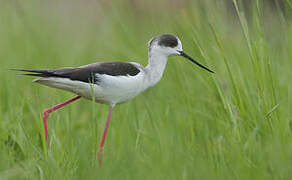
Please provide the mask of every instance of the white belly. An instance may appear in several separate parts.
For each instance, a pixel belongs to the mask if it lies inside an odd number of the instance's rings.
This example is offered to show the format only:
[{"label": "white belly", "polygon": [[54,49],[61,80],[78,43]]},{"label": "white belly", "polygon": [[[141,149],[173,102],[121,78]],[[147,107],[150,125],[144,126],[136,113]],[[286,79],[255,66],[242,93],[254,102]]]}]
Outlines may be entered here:
[{"label": "white belly", "polygon": [[93,97],[96,102],[107,104],[115,104],[124,102],[133,98],[146,89],[146,84],[144,81],[144,74],[145,73],[141,72],[135,76],[117,76],[101,75],[97,75],[98,83],[96,84],[91,84],[79,81],[73,81],[67,78],[46,77],[37,79],[34,81],[51,87],[52,87],[69,91],[81,96],[87,99],[92,100]]}]

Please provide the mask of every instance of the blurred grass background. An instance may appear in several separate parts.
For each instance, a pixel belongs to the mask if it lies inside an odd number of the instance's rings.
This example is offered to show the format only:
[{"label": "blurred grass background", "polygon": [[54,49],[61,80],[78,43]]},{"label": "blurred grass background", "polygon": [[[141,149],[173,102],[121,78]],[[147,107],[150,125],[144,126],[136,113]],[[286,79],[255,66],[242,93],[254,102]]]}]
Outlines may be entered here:
[{"label": "blurred grass background", "polygon": [[[0,179],[164,179],[292,179],[292,125],[291,120],[292,94],[292,0],[287,0],[221,1],[209,0],[164,0],[156,1],[120,0],[116,1],[96,0],[47,1],[25,0],[1,0],[0,5],[0,114]],[[85,100],[81,100],[51,114],[49,121],[50,149],[43,148],[43,133],[41,115],[42,110],[72,97],[71,93],[49,88],[31,83],[32,78],[18,76],[6,69],[14,68],[40,69],[82,65],[99,61],[134,61],[147,65],[147,43],[150,38],[163,33],[172,33],[180,37],[185,51],[217,73],[212,75],[179,57],[171,57],[161,82],[133,100],[115,108],[105,146],[104,161],[103,168],[99,168],[96,158],[97,147],[104,127],[108,107]]]}]

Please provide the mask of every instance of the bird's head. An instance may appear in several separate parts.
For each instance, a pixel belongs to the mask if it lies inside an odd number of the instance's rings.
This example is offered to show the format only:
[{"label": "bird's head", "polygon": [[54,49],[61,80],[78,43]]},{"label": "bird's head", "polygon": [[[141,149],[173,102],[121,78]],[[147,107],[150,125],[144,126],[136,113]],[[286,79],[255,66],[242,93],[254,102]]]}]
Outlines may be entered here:
[{"label": "bird's head", "polygon": [[174,35],[168,34],[164,34],[152,38],[149,42],[148,45],[149,50],[149,54],[159,54],[167,56],[167,57],[172,56],[182,56],[186,58],[202,68],[212,73],[214,73],[213,71],[202,65],[196,61],[184,52],[182,48],[182,44],[179,38]]}]

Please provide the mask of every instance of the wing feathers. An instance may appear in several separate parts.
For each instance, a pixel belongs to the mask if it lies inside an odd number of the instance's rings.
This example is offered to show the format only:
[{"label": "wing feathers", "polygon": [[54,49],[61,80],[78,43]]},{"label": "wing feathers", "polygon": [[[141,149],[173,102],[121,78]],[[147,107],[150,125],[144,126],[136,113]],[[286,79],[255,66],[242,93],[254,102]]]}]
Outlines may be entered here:
[{"label": "wing feathers", "polygon": [[102,63],[96,63],[78,67],[74,68],[62,68],[58,69],[38,70],[14,69],[10,69],[16,71],[29,72],[26,74],[22,74],[25,75],[33,76],[46,77],[55,77],[68,78],[72,80],[76,80],[85,82],[89,83],[90,82],[95,82],[99,80],[96,78],[95,74],[106,74],[112,76],[129,76],[127,75],[133,76],[137,75],[140,71],[135,65],[131,63],[121,62],[106,62]]}]

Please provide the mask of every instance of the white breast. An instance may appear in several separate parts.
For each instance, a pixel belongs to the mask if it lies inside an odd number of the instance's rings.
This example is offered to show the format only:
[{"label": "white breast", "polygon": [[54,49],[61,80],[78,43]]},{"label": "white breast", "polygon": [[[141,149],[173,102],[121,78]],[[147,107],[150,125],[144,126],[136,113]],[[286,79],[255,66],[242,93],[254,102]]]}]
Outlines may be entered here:
[{"label": "white breast", "polygon": [[146,84],[144,79],[145,75],[143,71],[141,71],[141,72],[134,76],[112,76],[103,74],[103,75],[98,74],[96,75],[99,80],[98,85],[102,88],[101,92],[99,88],[95,89],[95,94],[101,95],[102,100],[107,101],[109,101],[113,103],[121,103],[133,98],[146,89]]}]

